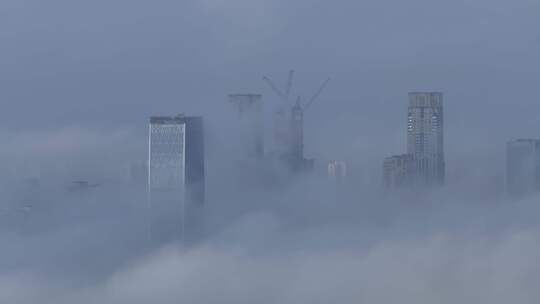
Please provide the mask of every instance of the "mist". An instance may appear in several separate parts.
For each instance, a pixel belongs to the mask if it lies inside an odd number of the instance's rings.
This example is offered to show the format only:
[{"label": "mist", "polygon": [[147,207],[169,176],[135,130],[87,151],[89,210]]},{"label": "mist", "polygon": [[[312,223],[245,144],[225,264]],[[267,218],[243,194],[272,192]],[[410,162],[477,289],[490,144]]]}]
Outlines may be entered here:
[{"label": "mist", "polygon": [[[503,1],[391,1],[247,0],[125,1],[4,0],[0,5],[0,104],[0,245],[0,303],[13,303],[329,303],[537,303],[540,296],[535,284],[540,277],[538,262],[540,248],[539,193],[515,199],[505,193],[505,143],[512,138],[539,138],[537,81],[540,77],[540,2],[531,0]],[[151,245],[149,232],[147,176],[133,171],[148,162],[148,126],[150,115],[203,115],[205,131],[206,191],[204,237],[191,247],[169,244]],[[261,80],[266,75],[283,87],[289,68],[297,70],[292,96],[309,97],[328,76],[332,80],[304,117],[305,157],[316,159],[313,173],[291,176],[282,170],[273,170],[268,159],[261,163],[247,162],[238,147],[244,144],[226,95],[233,93],[263,94],[265,151],[269,155],[273,148],[271,115],[280,98]],[[407,93],[420,90],[444,92],[446,186],[421,192],[387,191],[382,187],[382,159],[406,151]],[[348,177],[340,183],[328,178],[326,166],[329,160],[346,160]]]}]

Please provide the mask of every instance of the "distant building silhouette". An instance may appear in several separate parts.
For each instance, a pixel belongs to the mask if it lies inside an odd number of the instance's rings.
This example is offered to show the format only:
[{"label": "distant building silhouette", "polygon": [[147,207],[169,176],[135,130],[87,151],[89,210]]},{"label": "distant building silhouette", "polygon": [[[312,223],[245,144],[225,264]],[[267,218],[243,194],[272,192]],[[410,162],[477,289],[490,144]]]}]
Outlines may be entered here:
[{"label": "distant building silhouette", "polygon": [[330,161],[328,165],[328,177],[333,180],[339,181],[343,181],[346,179],[347,175],[347,166],[345,162],[343,161]]},{"label": "distant building silhouette", "polygon": [[151,235],[153,240],[160,242],[180,241],[184,242],[196,239],[202,232],[203,210],[205,198],[205,170],[203,121],[201,117],[191,117],[179,115],[174,117],[151,117],[149,131],[149,146],[148,185],[151,210]]},{"label": "distant building silhouette", "polygon": [[240,134],[240,140],[244,146],[243,149],[248,157],[260,159],[264,157],[264,119],[263,110],[262,95],[256,94],[231,94],[229,97],[229,102],[233,107],[238,117],[231,123],[238,127],[238,130],[234,130]]},{"label": "distant building silhouette", "polygon": [[508,141],[506,154],[507,156],[506,182],[508,195],[516,196],[522,196],[536,192],[540,190],[540,140],[534,139],[517,139],[517,140]]}]

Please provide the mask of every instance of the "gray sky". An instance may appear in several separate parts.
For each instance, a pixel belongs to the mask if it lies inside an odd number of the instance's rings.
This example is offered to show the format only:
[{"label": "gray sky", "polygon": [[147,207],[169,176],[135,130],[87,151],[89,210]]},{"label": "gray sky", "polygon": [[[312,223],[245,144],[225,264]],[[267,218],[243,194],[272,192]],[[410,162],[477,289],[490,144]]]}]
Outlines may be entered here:
[{"label": "gray sky", "polygon": [[0,6],[0,35],[2,42],[0,57],[1,101],[7,105],[1,113],[5,127],[13,126],[22,115],[35,121],[29,125],[88,124],[133,124],[153,113],[186,110],[205,114],[220,104],[229,91],[260,91],[272,97],[260,79],[262,74],[268,74],[283,82],[288,68],[296,68],[299,74],[299,89],[308,93],[328,75],[334,79],[317,110],[313,110],[314,120],[328,114],[332,117],[352,110],[362,117],[369,117],[380,108],[373,103],[388,102],[383,111],[400,111],[407,92],[413,90],[440,90],[447,93],[448,112],[459,114],[458,106],[470,105],[479,114],[486,106],[493,105],[501,112],[511,104],[522,107],[533,104],[539,65],[537,54],[540,50],[539,15],[540,4],[533,0],[504,1],[500,0],[438,1],[417,0],[403,1],[374,0],[364,1],[201,0],[173,1],[157,0],[67,1],[5,0]]},{"label": "gray sky", "polygon": [[[405,1],[361,1],[205,0],[171,1],[159,0],[65,1],[7,0],[0,3],[0,99],[4,107],[0,114],[1,128],[7,131],[71,127],[98,128],[125,127],[142,128],[150,115],[181,112],[201,114],[218,123],[228,92],[262,92],[268,109],[277,100],[260,79],[265,74],[284,84],[287,69],[297,69],[297,95],[310,95],[322,80],[329,76],[334,80],[307,115],[306,152],[320,158],[353,158],[359,155],[372,159],[384,154],[400,153],[404,146],[403,126],[407,91],[436,90],[445,92],[447,154],[450,158],[463,152],[459,147],[465,135],[473,151],[478,137],[491,142],[490,149],[500,146],[510,137],[533,137],[540,124],[535,111],[539,110],[536,91],[540,68],[538,57],[540,50],[540,4],[535,0]],[[377,149],[365,147],[365,142],[371,142]]]}]

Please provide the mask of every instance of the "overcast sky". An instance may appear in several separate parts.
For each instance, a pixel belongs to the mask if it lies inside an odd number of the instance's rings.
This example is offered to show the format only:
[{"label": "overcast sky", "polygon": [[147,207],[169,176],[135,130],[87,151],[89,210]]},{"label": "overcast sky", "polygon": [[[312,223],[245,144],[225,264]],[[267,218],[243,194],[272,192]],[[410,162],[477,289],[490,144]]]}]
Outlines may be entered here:
[{"label": "overcast sky", "polygon": [[51,0],[46,2],[34,0],[4,0],[0,5],[0,58],[1,100],[5,106],[1,115],[4,126],[9,127],[23,118],[27,126],[90,123],[120,124],[137,122],[152,114],[173,111],[205,113],[218,106],[228,92],[261,92],[273,97],[260,79],[266,74],[283,83],[289,68],[298,69],[298,87],[302,95],[309,95],[324,78],[331,76],[334,80],[313,114],[315,120],[330,112],[332,120],[338,113],[353,111],[362,117],[378,108],[372,104],[387,102],[386,111],[398,111],[406,101],[406,92],[416,90],[439,90],[446,93],[448,113],[466,112],[456,108],[468,105],[478,113],[485,112],[484,106],[497,105],[496,111],[505,111],[504,107],[534,105],[536,83],[539,74],[540,24],[538,0],[466,0],[453,1],[421,0],[397,1],[384,0],[344,1],[221,0],[153,1],[134,0],[84,1]]},{"label": "overcast sky", "polygon": [[[140,134],[144,138],[144,127],[150,115],[182,112],[205,115],[208,122],[218,121],[228,93],[251,92],[264,93],[267,112],[277,100],[260,78],[265,74],[284,86],[287,70],[297,69],[296,95],[309,96],[327,76],[333,81],[306,115],[306,153],[322,158],[354,158],[359,155],[370,159],[403,152],[407,92],[420,90],[445,92],[447,156],[451,158],[464,153],[459,144],[469,146],[466,150],[486,150],[486,144],[477,145],[479,138],[491,142],[488,150],[494,150],[511,137],[534,137],[539,128],[537,87],[540,74],[540,15],[540,2],[533,0],[461,0],[457,1],[419,0],[397,1],[383,0],[345,1],[223,0],[145,1],[141,0],[69,1],[4,0],[0,5],[0,101],[4,106],[0,114],[0,128],[5,131],[73,127],[109,128],[114,127],[143,128]],[[378,148],[365,147],[368,141]]]}]

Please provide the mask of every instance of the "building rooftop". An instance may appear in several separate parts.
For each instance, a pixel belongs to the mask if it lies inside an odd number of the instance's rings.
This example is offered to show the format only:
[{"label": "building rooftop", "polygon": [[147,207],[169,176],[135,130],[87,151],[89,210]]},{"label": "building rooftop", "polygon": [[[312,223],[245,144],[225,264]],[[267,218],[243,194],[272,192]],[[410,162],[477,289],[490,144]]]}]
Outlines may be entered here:
[{"label": "building rooftop", "polygon": [[150,123],[153,124],[182,124],[189,120],[193,120],[202,119],[202,117],[200,116],[186,116],[183,114],[179,114],[175,116],[154,116],[150,117]]}]

